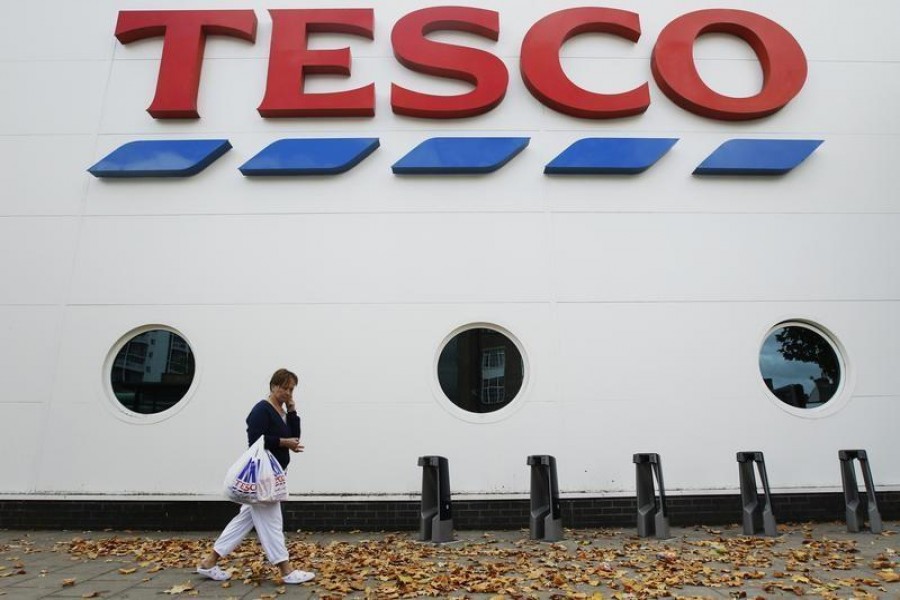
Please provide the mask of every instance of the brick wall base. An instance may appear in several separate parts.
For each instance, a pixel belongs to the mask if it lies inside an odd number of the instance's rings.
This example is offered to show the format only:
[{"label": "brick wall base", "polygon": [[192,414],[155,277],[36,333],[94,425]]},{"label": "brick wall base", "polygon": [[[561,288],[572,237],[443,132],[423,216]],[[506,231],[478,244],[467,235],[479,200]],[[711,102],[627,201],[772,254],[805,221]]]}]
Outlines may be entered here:
[{"label": "brick wall base", "polygon": [[[237,505],[224,501],[162,501],[140,500],[94,501],[78,500],[0,500],[0,528],[15,529],[218,531],[237,513]],[[285,527],[287,531],[369,530],[416,530],[419,526],[419,501],[305,501],[301,500],[283,503]],[[527,499],[510,500],[454,500],[452,507],[454,527],[460,530],[483,529],[506,530],[528,528],[530,504]],[[636,501],[634,497],[594,498],[562,499],[561,504],[564,526],[574,528],[636,527]],[[739,494],[722,495],[672,496],[667,498],[671,526],[706,525],[722,525],[741,522],[741,503]],[[821,522],[845,519],[843,494],[839,493],[793,494],[773,494],[772,502],[776,520],[780,523],[809,521]],[[882,520],[900,520],[900,492],[881,492],[876,495]]]}]

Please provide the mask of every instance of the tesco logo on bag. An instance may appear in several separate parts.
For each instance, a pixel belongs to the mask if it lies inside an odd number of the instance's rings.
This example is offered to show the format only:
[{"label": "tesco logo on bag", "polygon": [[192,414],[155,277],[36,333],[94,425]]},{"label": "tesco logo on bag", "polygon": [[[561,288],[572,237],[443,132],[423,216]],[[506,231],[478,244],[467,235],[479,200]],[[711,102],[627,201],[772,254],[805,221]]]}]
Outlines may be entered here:
[{"label": "tesco logo on bag", "polygon": [[[753,12],[731,9],[704,9],[678,16],[661,30],[652,52],[651,71],[656,84],[672,102],[697,115],[717,120],[748,120],[769,116],[787,105],[803,88],[807,75],[807,62],[803,50],[791,33],[774,21]],[[438,31],[462,31],[497,41],[501,32],[499,12],[475,7],[437,6],[413,11],[400,18],[393,26],[390,41],[396,60],[408,69],[425,74],[468,82],[474,89],[458,95],[432,95],[390,83],[390,100],[393,113],[415,118],[450,119],[471,117],[490,112],[504,101],[510,75],[504,62],[489,51],[427,39],[427,34]],[[350,75],[351,55],[349,48],[316,50],[307,47],[310,33],[337,33],[373,39],[374,9],[337,9],[270,9],[272,32],[267,78],[258,112],[264,118],[331,117],[373,117],[375,112],[375,82],[356,89],[326,93],[308,93],[303,90],[306,77],[314,74]],[[584,33],[605,33],[635,42],[642,36],[638,13],[613,8],[583,7],[556,11],[534,22],[522,40],[519,67],[524,84],[536,100],[558,112],[585,119],[614,119],[644,113],[651,103],[648,83],[614,94],[601,94],[577,86],[565,75],[558,54],[565,41]],[[147,110],[156,119],[198,118],[197,102],[206,36],[227,36],[255,43],[258,22],[254,10],[154,10],[119,12],[115,35],[123,45],[146,38],[163,37],[162,52],[155,96]],[[724,33],[738,37],[753,47],[763,70],[763,88],[754,96],[738,98],[719,94],[702,82],[693,58],[693,42],[704,33]]]},{"label": "tesco logo on bag", "polygon": [[257,487],[257,476],[259,459],[251,459],[246,464],[244,468],[235,479],[232,487],[235,491],[249,493],[255,492]]}]

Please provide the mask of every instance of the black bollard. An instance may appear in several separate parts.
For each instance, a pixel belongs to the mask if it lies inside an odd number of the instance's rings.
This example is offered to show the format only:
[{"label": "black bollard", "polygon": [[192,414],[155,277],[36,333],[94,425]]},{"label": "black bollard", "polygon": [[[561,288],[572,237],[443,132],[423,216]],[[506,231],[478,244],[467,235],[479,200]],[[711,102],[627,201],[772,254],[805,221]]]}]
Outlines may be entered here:
[{"label": "black bollard", "polygon": [[[670,539],[670,532],[660,456],[655,453],[639,453],[633,455],[633,461],[636,466],[637,524],[638,533],[640,537],[646,537],[654,535],[659,539]],[[658,500],[654,488],[654,473],[658,484],[659,494]]]},{"label": "black bollard", "polygon": [[418,465],[423,467],[422,492],[420,518],[420,531],[419,540],[437,543],[453,541],[453,523],[452,519],[448,461],[445,457],[437,456],[423,456],[418,458]]},{"label": "black bollard", "polygon": [[[869,528],[872,533],[882,533],[883,526],[876,499],[873,479],[866,451],[861,449],[854,450],[839,450],[839,455],[843,489],[845,501],[847,526],[849,532],[859,532],[864,524],[866,514],[868,511]],[[864,501],[860,497],[853,460],[859,460],[866,489],[866,496]]]},{"label": "black bollard", "polygon": [[557,541],[563,539],[563,534],[556,465],[556,461],[553,456],[545,455],[534,455],[527,458],[527,464],[531,466],[531,484],[530,538],[534,540]]},{"label": "black bollard", "polygon": [[[761,530],[768,536],[777,536],[777,527],[772,508],[771,497],[763,453],[755,451],[737,452],[737,460],[739,464],[740,481],[743,510],[743,532],[747,535],[753,535]],[[760,503],[754,469],[754,464],[758,469],[765,497],[764,503]]]}]

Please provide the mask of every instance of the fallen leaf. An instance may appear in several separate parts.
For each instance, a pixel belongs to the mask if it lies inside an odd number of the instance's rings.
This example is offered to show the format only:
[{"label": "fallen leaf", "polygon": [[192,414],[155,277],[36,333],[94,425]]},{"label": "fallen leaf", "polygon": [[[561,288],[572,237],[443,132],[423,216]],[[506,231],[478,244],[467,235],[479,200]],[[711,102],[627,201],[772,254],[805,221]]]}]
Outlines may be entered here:
[{"label": "fallen leaf", "polygon": [[83,600],[84,599],[89,599],[96,598],[100,597],[100,592],[92,591],[94,592],[89,592],[82,595]]},{"label": "fallen leaf", "polygon": [[76,582],[76,578],[66,578],[68,579],[63,579],[61,583],[62,587],[69,587],[74,586]]},{"label": "fallen leaf", "polygon": [[169,589],[161,592],[165,594],[175,595],[184,593],[190,591],[194,589],[190,582],[186,582],[185,584],[176,585]]},{"label": "fallen leaf", "polygon": [[127,575],[135,573],[137,570],[137,568],[119,568],[118,572],[123,575]]},{"label": "fallen leaf", "polygon": [[889,582],[895,582],[900,581],[900,574],[897,573],[892,570],[883,570],[878,572],[878,577],[884,581]]}]

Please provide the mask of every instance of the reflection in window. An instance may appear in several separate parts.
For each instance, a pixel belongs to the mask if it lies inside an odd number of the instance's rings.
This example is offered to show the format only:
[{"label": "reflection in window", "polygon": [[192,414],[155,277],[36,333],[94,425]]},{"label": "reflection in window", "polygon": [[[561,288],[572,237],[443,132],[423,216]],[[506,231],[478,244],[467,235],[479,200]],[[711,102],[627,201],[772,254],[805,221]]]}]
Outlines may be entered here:
[{"label": "reflection in window", "polygon": [[438,363],[438,378],[442,390],[451,401],[462,409],[476,413],[486,413],[496,411],[511,402],[521,388],[524,372],[522,357],[514,343],[504,335],[494,330],[479,328],[462,332],[450,340],[442,351]]},{"label": "reflection in window", "polygon": [[771,392],[784,403],[799,408],[816,408],[831,400],[839,386],[841,374],[838,356],[833,346],[822,334],[805,325],[793,324],[774,329],[765,340],[760,353],[760,370],[765,383]]},{"label": "reflection in window", "polygon": [[482,350],[482,380],[481,401],[485,404],[505,404],[505,347],[497,347]]},{"label": "reflection in window", "polygon": [[165,330],[152,330],[133,337],[121,348],[114,360],[110,376],[113,390],[118,401],[127,409],[140,414],[155,414],[169,409],[182,399],[190,386],[194,375],[194,358],[190,347],[185,340],[176,334]]}]

